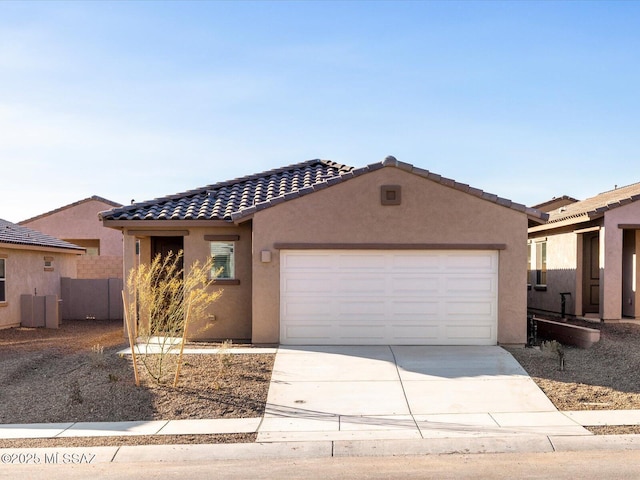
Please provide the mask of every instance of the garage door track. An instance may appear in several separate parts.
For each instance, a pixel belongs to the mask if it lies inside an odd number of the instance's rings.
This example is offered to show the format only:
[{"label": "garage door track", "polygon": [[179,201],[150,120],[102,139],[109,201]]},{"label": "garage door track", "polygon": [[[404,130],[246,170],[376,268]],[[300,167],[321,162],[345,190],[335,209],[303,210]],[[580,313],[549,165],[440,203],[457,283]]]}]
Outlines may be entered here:
[{"label": "garage door track", "polygon": [[340,439],[379,439],[541,434],[548,435],[590,435],[588,431],[558,411],[522,368],[508,352],[497,346],[436,347],[432,346],[329,346],[325,347],[280,347],[276,356],[264,419],[259,429],[258,442]]}]

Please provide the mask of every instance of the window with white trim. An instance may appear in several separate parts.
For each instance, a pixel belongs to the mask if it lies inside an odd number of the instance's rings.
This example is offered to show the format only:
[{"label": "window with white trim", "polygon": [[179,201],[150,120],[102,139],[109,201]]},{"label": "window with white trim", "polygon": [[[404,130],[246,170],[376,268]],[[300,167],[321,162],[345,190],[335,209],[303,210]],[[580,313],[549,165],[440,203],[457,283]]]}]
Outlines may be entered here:
[{"label": "window with white trim", "polygon": [[210,252],[213,262],[211,274],[212,278],[225,279],[235,279],[235,257],[234,253],[235,247],[235,242],[231,241],[210,241]]},{"label": "window with white trim", "polygon": [[0,302],[6,302],[6,258],[0,258]]},{"label": "window with white trim", "polygon": [[536,285],[541,286],[546,286],[547,282],[547,241],[544,241],[536,243]]}]

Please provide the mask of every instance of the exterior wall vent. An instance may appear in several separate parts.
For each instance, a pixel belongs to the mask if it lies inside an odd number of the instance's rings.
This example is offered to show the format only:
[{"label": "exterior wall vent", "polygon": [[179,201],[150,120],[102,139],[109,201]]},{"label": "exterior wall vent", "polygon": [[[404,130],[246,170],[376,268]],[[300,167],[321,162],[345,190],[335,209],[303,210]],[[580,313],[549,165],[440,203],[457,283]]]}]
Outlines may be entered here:
[{"label": "exterior wall vent", "polygon": [[397,185],[382,185],[381,188],[381,205],[401,205],[401,186]]}]

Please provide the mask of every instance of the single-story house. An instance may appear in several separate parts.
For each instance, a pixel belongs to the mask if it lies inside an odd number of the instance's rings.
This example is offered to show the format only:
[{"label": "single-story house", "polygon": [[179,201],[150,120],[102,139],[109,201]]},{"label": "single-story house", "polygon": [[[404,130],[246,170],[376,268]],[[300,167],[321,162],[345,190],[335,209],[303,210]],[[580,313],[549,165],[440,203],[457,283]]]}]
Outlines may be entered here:
[{"label": "single-story house", "polygon": [[[84,248],[25,227],[0,219],[0,329],[19,326],[25,313],[21,305],[23,295],[30,295],[36,297],[53,296],[59,299],[61,291],[61,277],[74,277],[76,273],[76,257],[84,253]],[[57,304],[52,307],[57,310]]]},{"label": "single-story house", "polygon": [[[544,213],[388,157],[383,161],[359,169],[325,160],[313,160],[101,213],[103,225],[123,231],[125,271],[166,251],[184,250],[184,265],[213,256],[217,267],[224,267],[215,284],[224,290],[213,311],[217,321],[205,338],[247,340],[257,344],[410,344],[467,345],[522,344],[526,343],[526,234],[529,223],[538,224],[547,219]],[[194,325],[193,332],[201,332],[203,325]]]},{"label": "single-story house", "polygon": [[121,278],[123,274],[122,257],[122,235],[117,231],[104,227],[98,218],[98,213],[105,210],[122,206],[118,203],[95,195],[19,222],[20,225],[30,228],[85,248],[87,253],[77,258],[77,279],[98,279]]},{"label": "single-story house", "polygon": [[528,305],[531,311],[557,314],[562,312],[562,296],[565,303],[565,314],[571,316],[588,316],[607,321],[616,321],[625,317],[640,318],[640,292],[638,287],[640,240],[640,182],[611,190],[581,201],[571,201],[550,211],[548,222],[529,228],[529,241]]}]

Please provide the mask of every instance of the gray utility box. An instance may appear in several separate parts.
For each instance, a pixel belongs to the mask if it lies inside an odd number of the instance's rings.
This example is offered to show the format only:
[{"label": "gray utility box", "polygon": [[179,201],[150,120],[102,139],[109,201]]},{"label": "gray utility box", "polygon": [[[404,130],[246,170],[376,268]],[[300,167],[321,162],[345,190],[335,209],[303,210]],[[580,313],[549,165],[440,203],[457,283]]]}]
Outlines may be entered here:
[{"label": "gray utility box", "polygon": [[21,326],[26,327],[36,327],[59,328],[60,320],[59,298],[55,295],[50,295],[40,296],[23,294],[20,298],[20,302]]}]

